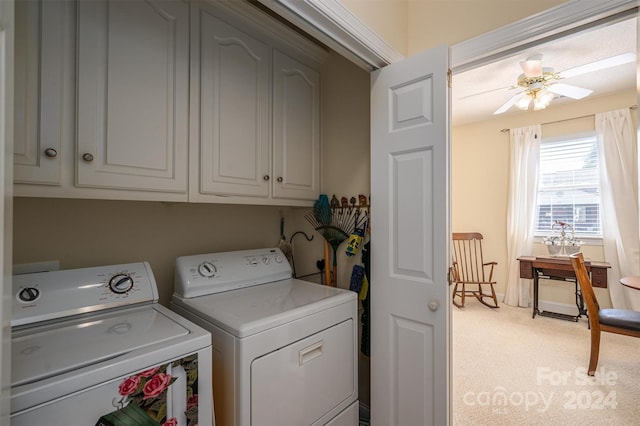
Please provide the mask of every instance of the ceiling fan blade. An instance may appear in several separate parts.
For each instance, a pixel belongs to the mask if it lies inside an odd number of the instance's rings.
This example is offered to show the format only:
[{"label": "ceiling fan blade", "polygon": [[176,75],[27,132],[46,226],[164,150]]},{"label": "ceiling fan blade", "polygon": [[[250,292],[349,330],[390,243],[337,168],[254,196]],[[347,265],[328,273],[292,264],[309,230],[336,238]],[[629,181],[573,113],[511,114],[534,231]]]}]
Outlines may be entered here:
[{"label": "ceiling fan blade", "polygon": [[562,78],[568,78],[604,69],[636,61],[636,57],[635,53],[626,53],[614,56],[586,64],[559,72],[558,75]]},{"label": "ceiling fan blade", "polygon": [[592,90],[570,85],[565,84],[561,83],[556,83],[549,86],[547,90],[555,94],[561,95],[575,99],[581,99],[589,95],[594,92]]},{"label": "ceiling fan blade", "polygon": [[506,102],[493,113],[495,115],[501,114],[505,112],[515,104],[518,99],[519,99],[523,92],[519,92],[521,93],[518,93],[513,96]]},{"label": "ceiling fan blade", "polygon": [[542,55],[538,54],[530,57],[526,60],[519,63],[524,73],[525,77],[530,78],[537,77],[541,76],[543,72],[542,65]]}]

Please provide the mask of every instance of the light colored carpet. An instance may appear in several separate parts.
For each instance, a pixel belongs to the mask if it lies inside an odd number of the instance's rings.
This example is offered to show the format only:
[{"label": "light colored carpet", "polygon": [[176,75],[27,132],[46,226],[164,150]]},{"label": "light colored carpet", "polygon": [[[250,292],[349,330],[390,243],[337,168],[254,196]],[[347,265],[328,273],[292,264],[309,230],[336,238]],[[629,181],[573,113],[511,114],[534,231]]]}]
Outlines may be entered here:
[{"label": "light colored carpet", "polygon": [[640,339],[608,333],[602,333],[598,371],[593,379],[586,377],[589,354],[590,338],[585,319],[577,323],[545,317],[531,318],[531,309],[519,308],[503,305],[498,309],[490,309],[469,298],[464,309],[453,307],[452,368],[453,375],[452,386],[453,425],[640,425]]}]

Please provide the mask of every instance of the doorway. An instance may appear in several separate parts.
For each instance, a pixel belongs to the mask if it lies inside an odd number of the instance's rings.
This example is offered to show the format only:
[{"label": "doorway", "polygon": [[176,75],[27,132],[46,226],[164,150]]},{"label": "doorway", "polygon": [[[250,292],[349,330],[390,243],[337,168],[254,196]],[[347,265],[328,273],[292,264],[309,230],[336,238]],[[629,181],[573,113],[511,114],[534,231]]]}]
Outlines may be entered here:
[{"label": "doorway", "polygon": [[[543,66],[554,67],[556,72],[627,52],[637,52],[637,19],[635,13],[612,16],[609,20],[583,28],[576,28],[572,34],[561,33],[556,40],[544,39],[538,43],[524,45],[519,52],[511,51],[500,58],[454,73],[452,95],[453,117],[452,142],[452,223],[454,232],[483,231],[472,227],[479,222],[490,232],[484,232],[488,254],[486,261],[497,260],[499,265],[497,281],[503,283],[498,292],[503,293],[507,275],[506,249],[500,243],[506,240],[506,224],[496,220],[506,203],[508,175],[508,134],[500,130],[537,123],[549,123],[549,131],[561,131],[561,127],[581,127],[583,121],[593,120],[593,107],[600,111],[629,107],[637,103],[636,86],[637,78],[636,63],[628,63],[618,69],[610,68],[583,75],[566,83],[595,90],[593,94],[581,100],[582,106],[573,103],[578,102],[566,97],[556,97],[545,111],[525,112],[513,107],[503,114],[496,116],[492,113],[517,91],[514,87],[522,70],[518,62],[537,53],[543,53]],[[483,109],[480,114],[464,101],[474,102]],[[461,370],[468,374],[487,375],[484,371]],[[489,391],[502,384],[487,381]],[[456,369],[453,368],[452,389],[456,386]],[[455,341],[456,326],[455,311],[452,326]],[[456,112],[467,116],[456,121]],[[570,300],[557,302],[567,305],[574,302]],[[556,62],[554,57],[563,56],[562,62]],[[469,197],[461,197],[459,193],[473,194]],[[585,324],[581,323],[575,327],[586,328]],[[459,143],[459,139],[467,139],[467,143]],[[494,99],[501,91],[504,96]],[[521,343],[514,339],[513,346]],[[473,299],[467,303],[478,304]],[[476,348],[481,353],[485,348]],[[492,80],[490,84],[483,80]],[[482,345],[491,345],[490,341]]]}]

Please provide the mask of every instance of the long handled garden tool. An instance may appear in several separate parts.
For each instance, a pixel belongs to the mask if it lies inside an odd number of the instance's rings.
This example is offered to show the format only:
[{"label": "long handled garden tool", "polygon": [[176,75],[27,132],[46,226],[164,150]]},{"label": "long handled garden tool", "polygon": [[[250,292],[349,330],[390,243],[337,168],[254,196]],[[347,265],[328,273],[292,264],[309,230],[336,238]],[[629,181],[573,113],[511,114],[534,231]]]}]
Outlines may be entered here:
[{"label": "long handled garden tool", "polygon": [[[333,208],[329,202],[326,194],[321,194],[319,199],[315,202],[313,210],[305,215],[306,219],[325,240],[331,248],[333,252],[332,260],[333,278],[329,281],[325,280],[325,282],[331,282],[331,286],[337,286],[337,252],[340,245],[348,238],[350,233],[355,229],[361,226],[360,220],[366,220],[367,214],[361,216],[361,212],[360,208],[355,206],[355,202],[350,206],[343,202],[341,206],[335,202]],[[328,262],[324,268],[328,270]]]}]

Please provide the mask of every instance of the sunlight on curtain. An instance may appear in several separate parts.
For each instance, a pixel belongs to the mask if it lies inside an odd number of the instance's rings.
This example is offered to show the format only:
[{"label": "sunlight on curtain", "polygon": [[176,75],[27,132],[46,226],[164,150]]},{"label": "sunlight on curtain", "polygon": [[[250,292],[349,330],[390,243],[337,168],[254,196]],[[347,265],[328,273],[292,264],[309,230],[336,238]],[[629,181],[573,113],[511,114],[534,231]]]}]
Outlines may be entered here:
[{"label": "sunlight on curtain", "polygon": [[531,280],[521,279],[518,258],[519,256],[532,254],[533,235],[533,229],[536,213],[536,204],[538,180],[539,148],[541,137],[541,125],[534,125],[510,130],[510,171],[507,216],[507,256],[508,261],[507,284],[504,299],[504,303],[509,305],[527,307],[530,300],[530,288]]},{"label": "sunlight on curtain", "polygon": [[601,195],[601,218],[603,231],[604,253],[605,260],[611,264],[609,283],[609,293],[614,308],[640,310],[640,291],[625,288],[618,281],[623,276],[640,275],[640,248],[639,237],[637,152],[629,109],[619,110],[595,114],[595,123],[600,163]]}]

